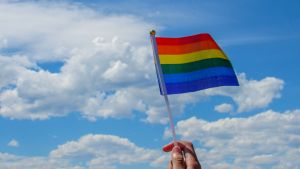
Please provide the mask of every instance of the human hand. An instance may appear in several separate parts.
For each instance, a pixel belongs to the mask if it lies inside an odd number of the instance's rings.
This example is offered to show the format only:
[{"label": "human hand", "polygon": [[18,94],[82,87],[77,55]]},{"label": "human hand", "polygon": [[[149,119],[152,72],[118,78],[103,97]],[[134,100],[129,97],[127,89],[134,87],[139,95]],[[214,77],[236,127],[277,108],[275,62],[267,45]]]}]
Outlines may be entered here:
[{"label": "human hand", "polygon": [[171,152],[171,159],[169,164],[168,169],[201,169],[201,166],[197,158],[195,151],[191,142],[183,141],[176,141],[176,143],[170,143],[166,145],[163,147],[163,151],[167,152]]}]

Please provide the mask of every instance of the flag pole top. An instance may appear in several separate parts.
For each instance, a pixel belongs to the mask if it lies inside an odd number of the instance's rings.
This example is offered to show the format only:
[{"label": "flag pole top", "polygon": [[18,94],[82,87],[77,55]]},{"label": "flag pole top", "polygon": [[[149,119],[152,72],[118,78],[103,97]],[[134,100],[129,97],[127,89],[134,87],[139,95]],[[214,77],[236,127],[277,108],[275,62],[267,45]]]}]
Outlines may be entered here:
[{"label": "flag pole top", "polygon": [[150,35],[155,35],[156,34],[155,30],[151,30],[150,33]]}]

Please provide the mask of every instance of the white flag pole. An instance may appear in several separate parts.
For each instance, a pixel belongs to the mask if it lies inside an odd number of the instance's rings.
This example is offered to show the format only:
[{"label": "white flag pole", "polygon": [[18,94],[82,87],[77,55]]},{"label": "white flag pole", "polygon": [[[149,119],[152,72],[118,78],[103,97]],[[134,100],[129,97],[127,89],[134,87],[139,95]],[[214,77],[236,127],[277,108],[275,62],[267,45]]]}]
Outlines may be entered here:
[{"label": "white flag pole", "polygon": [[153,29],[150,33],[150,35],[152,46],[154,59],[156,71],[158,79],[161,92],[164,97],[165,103],[166,103],[169,120],[171,130],[173,138],[174,144],[176,144],[176,135],[175,130],[172,113],[171,110],[168,97],[167,94],[165,83],[161,67],[158,55],[158,51],[157,46],[155,35],[156,34],[154,30]]}]

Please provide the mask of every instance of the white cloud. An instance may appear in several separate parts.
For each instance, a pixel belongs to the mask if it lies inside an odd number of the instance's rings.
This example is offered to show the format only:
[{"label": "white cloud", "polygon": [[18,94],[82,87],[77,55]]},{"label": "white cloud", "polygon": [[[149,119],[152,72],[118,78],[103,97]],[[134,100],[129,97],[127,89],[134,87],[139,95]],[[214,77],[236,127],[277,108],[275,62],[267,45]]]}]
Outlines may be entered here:
[{"label": "white cloud", "polygon": [[9,142],[7,145],[11,147],[18,147],[19,146],[19,142],[17,140],[13,139],[10,141]]},{"label": "white cloud", "polygon": [[[1,37],[7,39],[5,48],[17,50],[14,54],[4,53],[0,56],[0,66],[4,68],[0,73],[0,115],[13,119],[46,119],[56,116],[64,116],[72,112],[79,112],[90,121],[99,118],[118,118],[131,117],[134,110],[146,113],[146,117],[142,120],[151,123],[167,123],[167,114],[163,98],[159,95],[148,32],[153,26],[135,17],[126,15],[111,15],[100,13],[86,7],[67,4],[61,4],[41,2],[12,3],[0,2],[0,9],[3,13],[0,17],[0,22],[5,24],[0,27]],[[271,77],[260,80],[247,80],[245,74],[240,74],[239,78],[242,87],[224,87],[192,93],[170,96],[171,105],[175,115],[182,113],[186,104],[195,103],[208,96],[218,95],[232,97],[238,107],[238,112],[246,111],[267,106],[275,98],[280,97],[280,91],[283,87],[283,80]],[[64,63],[59,72],[53,73],[38,67],[38,63],[51,60],[58,60]]]},{"label": "white cloud", "polygon": [[230,113],[234,110],[233,109],[232,105],[227,103],[225,103],[215,106],[214,110],[215,108],[215,112],[216,111],[220,113]]},{"label": "white cloud", "polygon": [[128,72],[128,70],[126,70],[128,67],[129,66],[125,63],[123,63],[119,60],[118,60],[110,65],[112,66],[106,70],[102,75],[104,79],[114,82],[117,82],[123,79],[122,74],[123,76],[122,72]]},{"label": "white cloud", "polygon": [[[288,111],[281,113],[270,110],[247,118],[227,118],[212,122],[209,122],[193,117],[186,120],[179,121],[176,126],[177,132],[184,139],[200,143],[202,146],[197,149],[199,158],[205,168],[231,168],[235,169],[242,168],[290,168],[297,169],[300,164],[298,160],[294,160],[300,158],[300,138],[299,134],[300,128],[299,122],[300,118],[300,110]],[[170,135],[166,130],[165,135]]]},{"label": "white cloud", "polygon": [[51,169],[99,169],[97,168],[105,169],[114,169],[118,165],[155,165],[158,160],[162,164],[162,160],[160,158],[161,152],[157,150],[146,149],[138,146],[131,142],[127,139],[116,136],[110,135],[101,135],[99,134],[95,135],[89,134],[82,137],[76,141],[70,141],[62,145],[58,146],[58,148],[50,152],[49,157],[32,157],[18,156],[10,154],[4,153],[0,153],[0,169],[7,169],[15,168],[30,169],[40,168]]},{"label": "white cloud", "polygon": [[123,15],[106,15],[85,7],[76,5],[59,3],[49,3],[45,2],[25,3],[20,2],[14,3],[4,2],[0,2],[0,11],[2,11],[0,18],[2,25],[0,29],[2,39],[6,39],[6,48],[21,48],[22,52],[31,53],[30,57],[34,59],[43,60],[68,59],[71,55],[73,50],[92,47],[92,41],[97,37],[102,37],[105,39],[112,39],[115,35],[122,39],[130,40],[131,43],[135,43],[148,40],[134,37],[144,37],[150,29],[150,25],[141,22],[133,16]]},{"label": "white cloud", "polygon": [[163,107],[151,107],[146,111],[147,115],[148,115],[146,119],[143,120],[146,122],[153,123],[158,122],[164,124],[168,123],[168,119],[166,115],[166,111],[165,109],[167,108]]},{"label": "white cloud", "polygon": [[19,168],[26,169],[41,169],[39,168],[48,169],[85,169],[85,168],[79,165],[73,165],[68,162],[68,161],[61,159],[55,159],[55,160],[45,157],[35,157],[19,156],[11,154],[5,153],[1,153],[0,151],[0,165],[1,169],[21,169]]},{"label": "white cloud", "polygon": [[33,63],[29,61],[27,57],[19,55],[17,55],[10,57],[6,57],[0,54],[0,65],[1,69],[0,74],[0,88],[2,88],[12,84],[15,84],[17,80],[21,73],[22,72],[26,71],[27,68],[36,68],[37,66]]},{"label": "white cloud", "polygon": [[7,39],[3,38],[4,39],[0,39],[0,51],[1,49],[2,48],[8,47],[7,46],[8,42]]},{"label": "white cloud", "polygon": [[232,98],[233,100],[238,106],[237,112],[241,112],[250,111],[254,109],[261,108],[268,106],[273,100],[274,99],[279,98],[281,97],[280,92],[283,89],[284,81],[280,79],[273,77],[267,77],[261,80],[248,80],[245,73],[242,73],[238,75],[238,77],[240,85],[239,87],[230,87],[214,88],[203,91],[208,95],[219,95],[228,96]]},{"label": "white cloud", "polygon": [[[8,40],[7,48],[15,48],[22,51],[23,55],[1,56],[1,66],[5,68],[0,73],[1,79],[0,83],[1,87],[0,100],[1,106],[0,115],[15,119],[46,119],[52,116],[62,116],[74,111],[82,110],[83,115],[90,119],[97,117],[121,117],[130,116],[133,109],[145,109],[141,98],[132,98],[133,94],[126,92],[126,87],[140,86],[146,89],[155,83],[154,67],[152,63],[151,51],[147,41],[150,25],[134,17],[125,15],[121,16],[100,14],[88,8],[64,4],[20,3],[10,3],[0,2],[0,8],[3,13],[0,17],[1,23],[6,23],[0,31]],[[65,62],[59,73],[53,73],[45,71],[37,67],[36,63],[46,60],[60,60]],[[119,108],[115,108],[114,100],[118,103]],[[23,24],[23,20],[29,21]],[[18,44],[27,44],[25,46]]]},{"label": "white cloud", "polygon": [[112,166],[116,164],[127,164],[142,163],[151,161],[156,158],[159,154],[159,152],[152,150],[141,148],[137,146],[131,142],[127,139],[121,138],[116,136],[108,135],[86,135],[81,138],[77,141],[68,142],[60,146],[55,150],[50,153],[50,157],[53,158],[66,159],[70,159],[76,161],[84,158],[85,157],[91,157],[91,160],[87,160],[87,164],[92,168],[98,168],[94,166],[96,166],[103,163]]},{"label": "white cloud", "polygon": [[[206,168],[231,168],[235,169],[244,168],[275,168],[273,169],[288,168],[296,169],[299,165],[300,146],[300,139],[299,135],[300,127],[299,123],[300,117],[300,110],[289,111],[282,113],[275,112],[270,110],[248,118],[228,118],[212,122],[208,122],[194,117],[186,120],[179,121],[176,126],[177,132],[183,139],[190,140],[201,145],[196,150],[202,166]],[[136,145],[127,139],[112,135],[88,134],[75,141],[70,141],[57,147],[57,148],[51,151],[47,157],[30,157],[20,156],[4,153],[0,153],[0,168],[6,169],[17,168],[26,168],[67,169],[75,169],[96,168],[111,169],[121,165],[149,165],[159,167],[165,166],[169,158],[169,154],[163,154],[158,150],[142,148]]]}]

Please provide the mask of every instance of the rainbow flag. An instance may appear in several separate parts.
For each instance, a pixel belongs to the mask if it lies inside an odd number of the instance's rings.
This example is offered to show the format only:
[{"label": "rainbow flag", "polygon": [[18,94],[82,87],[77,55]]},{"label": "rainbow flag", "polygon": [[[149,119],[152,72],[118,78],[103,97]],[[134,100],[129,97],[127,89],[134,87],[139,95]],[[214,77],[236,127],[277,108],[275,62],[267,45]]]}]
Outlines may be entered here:
[{"label": "rainbow flag", "polygon": [[[161,69],[163,81],[165,85],[166,94],[174,94],[198,91],[204,89],[221,86],[238,86],[239,84],[231,63],[226,55],[209,34],[198,34],[190,36],[177,38],[156,37],[157,52]],[[160,90],[162,95],[162,90],[160,85]]]}]

